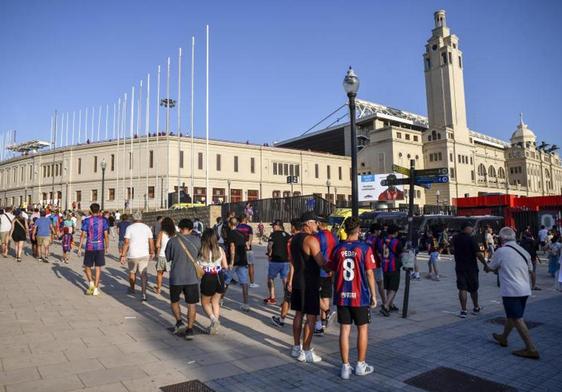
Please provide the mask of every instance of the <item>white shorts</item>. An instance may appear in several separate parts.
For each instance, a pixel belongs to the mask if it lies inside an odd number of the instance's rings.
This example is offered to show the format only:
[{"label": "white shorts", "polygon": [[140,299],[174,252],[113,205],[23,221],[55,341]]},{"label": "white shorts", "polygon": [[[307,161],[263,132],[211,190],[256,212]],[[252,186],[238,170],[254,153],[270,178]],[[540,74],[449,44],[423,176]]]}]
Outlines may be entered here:
[{"label": "white shorts", "polygon": [[139,272],[142,273],[147,271],[148,264],[149,260],[148,256],[144,257],[136,258],[128,258],[128,264],[129,272],[131,273],[135,273]]}]

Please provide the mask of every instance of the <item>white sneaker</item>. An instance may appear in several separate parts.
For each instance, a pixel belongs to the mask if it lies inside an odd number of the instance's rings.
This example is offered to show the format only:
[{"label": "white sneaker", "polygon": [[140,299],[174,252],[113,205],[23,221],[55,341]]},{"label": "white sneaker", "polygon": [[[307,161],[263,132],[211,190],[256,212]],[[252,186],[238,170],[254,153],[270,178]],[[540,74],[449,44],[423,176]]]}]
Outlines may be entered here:
[{"label": "white sneaker", "polygon": [[303,352],[305,356],[305,361],[308,363],[315,363],[320,362],[323,360],[322,359],[319,355],[315,354],[314,349],[311,348],[310,350],[306,351],[303,350]]},{"label": "white sneaker", "polygon": [[374,370],[373,366],[369,365],[365,362],[357,362],[357,364],[355,368],[355,374],[358,376],[364,376],[370,374],[374,372]]},{"label": "white sneaker", "polygon": [[349,365],[351,364],[342,364],[341,371],[340,375],[342,379],[347,380],[350,378],[352,371],[353,373],[353,368]]},{"label": "white sneaker", "polygon": [[101,293],[100,292],[99,288],[95,287],[97,288],[94,288],[92,296],[93,294],[93,296],[97,296]]},{"label": "white sneaker", "polygon": [[291,357],[296,358],[298,358],[301,354],[302,350],[302,346],[300,345],[293,345],[291,351]]},{"label": "white sneaker", "polygon": [[254,283],[250,283],[249,286],[251,288],[259,288],[260,286],[258,284]]}]

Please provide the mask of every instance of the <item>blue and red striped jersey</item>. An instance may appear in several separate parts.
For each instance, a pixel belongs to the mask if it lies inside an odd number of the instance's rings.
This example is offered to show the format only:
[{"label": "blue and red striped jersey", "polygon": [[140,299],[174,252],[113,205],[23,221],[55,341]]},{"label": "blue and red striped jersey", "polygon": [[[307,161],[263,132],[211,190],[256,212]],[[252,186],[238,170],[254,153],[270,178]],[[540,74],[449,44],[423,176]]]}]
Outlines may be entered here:
[{"label": "blue and red striped jersey", "polygon": [[333,253],[333,257],[327,267],[335,271],[335,288],[333,301],[334,305],[341,306],[362,307],[371,305],[371,294],[369,288],[366,271],[376,269],[374,257],[371,249],[368,244],[360,241],[344,241],[337,245]]},{"label": "blue and red striped jersey", "polygon": [[400,255],[402,251],[402,246],[399,239],[391,237],[388,237],[384,239],[380,239],[377,243],[377,249],[381,262],[382,267],[384,272],[395,272],[400,270],[401,266]]},{"label": "blue and red striped jersey", "polygon": [[[332,258],[333,251],[336,245],[336,241],[331,231],[327,230],[320,230],[315,235],[318,240],[320,244],[321,252],[325,260],[330,261]],[[320,277],[328,277],[331,275],[323,269],[320,269]]]},{"label": "blue and red striped jersey", "polygon": [[90,216],[82,220],[81,230],[86,233],[86,251],[104,250],[105,246],[104,239],[104,234],[109,228],[108,220],[101,216]]},{"label": "blue and red striped jersey", "polygon": [[379,255],[378,249],[379,243],[379,237],[372,234],[368,234],[367,239],[366,237],[365,241],[371,248],[373,255],[375,259],[376,268],[380,268],[381,266],[381,261]]}]

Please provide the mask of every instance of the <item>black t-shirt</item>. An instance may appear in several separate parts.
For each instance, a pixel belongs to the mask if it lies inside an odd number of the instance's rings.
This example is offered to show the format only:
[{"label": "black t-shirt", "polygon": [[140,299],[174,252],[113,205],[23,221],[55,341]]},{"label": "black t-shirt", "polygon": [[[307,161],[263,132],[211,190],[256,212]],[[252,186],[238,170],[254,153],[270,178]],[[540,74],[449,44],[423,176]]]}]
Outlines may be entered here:
[{"label": "black t-shirt", "polygon": [[477,257],[476,255],[481,251],[475,238],[464,233],[460,233],[454,237],[454,246],[455,268],[456,271],[478,271]]},{"label": "black t-shirt", "polygon": [[271,262],[288,262],[288,252],[287,245],[291,235],[284,231],[273,231],[270,236],[269,240],[272,244],[270,258],[271,256]]},{"label": "black t-shirt", "polygon": [[[235,230],[230,230],[226,243],[227,243],[228,249],[230,249],[230,244],[233,243],[235,244],[234,266],[247,266],[248,264],[247,260],[246,247],[246,242],[243,234]],[[230,256],[228,261],[230,264]]]}]

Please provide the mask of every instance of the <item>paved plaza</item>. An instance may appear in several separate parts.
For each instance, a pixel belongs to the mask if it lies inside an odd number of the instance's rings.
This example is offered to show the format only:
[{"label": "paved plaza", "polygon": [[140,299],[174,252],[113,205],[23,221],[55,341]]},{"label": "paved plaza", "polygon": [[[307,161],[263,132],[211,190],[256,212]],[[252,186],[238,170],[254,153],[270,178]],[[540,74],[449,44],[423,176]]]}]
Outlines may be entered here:
[{"label": "paved plaza", "polygon": [[[562,326],[562,294],[553,290],[544,264],[539,266],[539,284],[544,290],[535,292],[528,305],[526,319],[542,323],[531,330],[542,357],[536,361],[513,357],[509,351],[523,346],[515,331],[511,336],[509,348],[501,348],[490,340],[491,333],[502,327],[488,321],[503,315],[495,275],[481,273],[481,315],[462,320],[457,317],[458,307],[453,265],[448,257],[443,257],[440,266],[444,276],[439,283],[426,279],[412,282],[409,318],[403,320],[397,313],[386,319],[375,311],[370,330],[368,362],[374,365],[376,373],[362,378],[354,376],[347,382],[339,378],[340,361],[336,326],[329,327],[327,335],[313,338],[313,345],[324,360],[318,364],[300,364],[288,355],[292,341],[290,324],[281,329],[273,326],[269,318],[278,313],[278,306],[263,305],[262,299],[266,297],[266,261],[263,247],[256,246],[256,281],[262,286],[250,290],[252,311],[247,314],[239,311],[241,291],[235,285],[229,291],[223,310],[222,326],[216,337],[198,333],[192,342],[172,335],[170,329],[173,325],[167,288],[160,297],[151,292],[147,303],[126,294],[127,274],[116,258],[116,243],[112,241],[112,247],[102,279],[102,294],[98,297],[85,296],[80,259],[75,254],[68,265],[54,260],[60,258],[60,245],[52,247],[56,254],[47,265],[26,256],[17,264],[13,257],[0,259],[0,388],[2,392],[22,391],[157,391],[161,387],[197,378],[216,391],[344,391],[366,391],[421,390],[403,382],[414,376],[439,367],[452,368],[489,380],[508,385],[519,391],[559,391],[562,384],[562,363],[560,359],[560,334]],[[204,329],[210,322],[199,310],[198,325]],[[151,282],[154,283],[154,263],[151,263]],[[397,304],[401,307],[402,285]],[[427,267],[422,256],[422,272]]]}]

